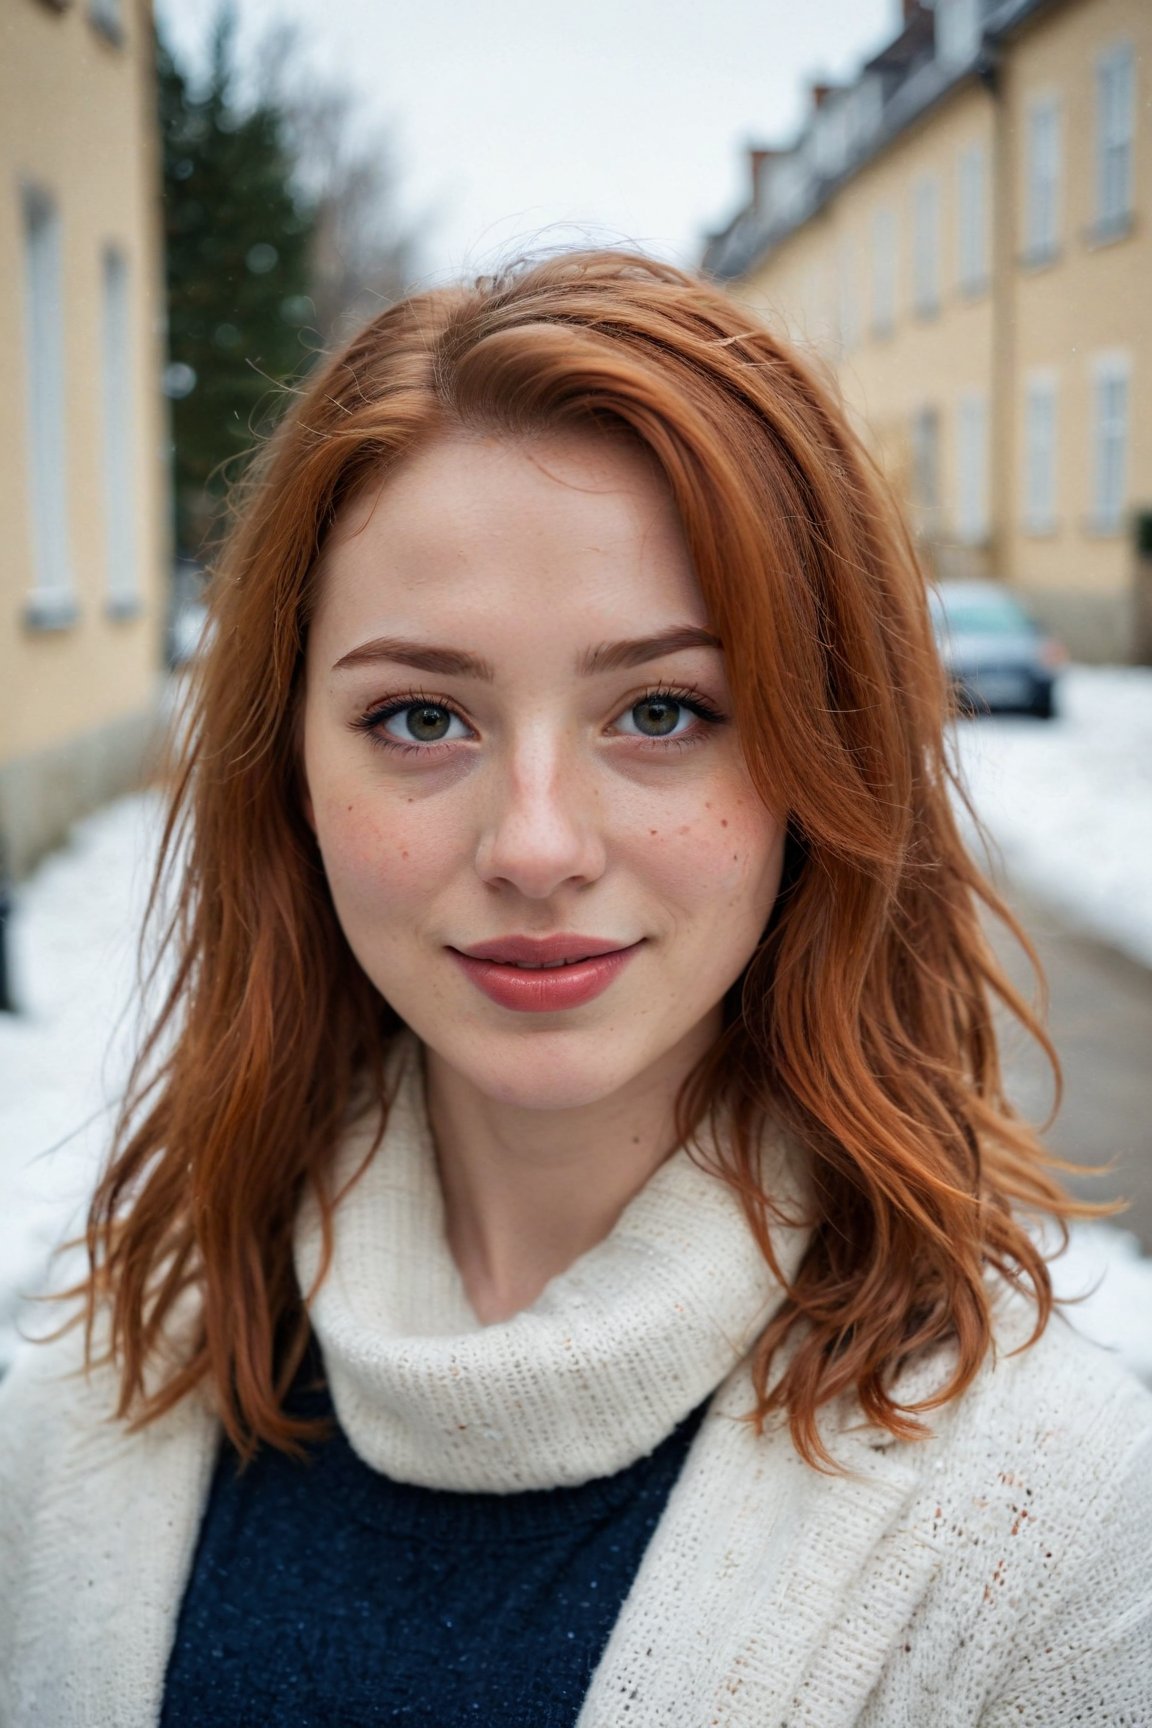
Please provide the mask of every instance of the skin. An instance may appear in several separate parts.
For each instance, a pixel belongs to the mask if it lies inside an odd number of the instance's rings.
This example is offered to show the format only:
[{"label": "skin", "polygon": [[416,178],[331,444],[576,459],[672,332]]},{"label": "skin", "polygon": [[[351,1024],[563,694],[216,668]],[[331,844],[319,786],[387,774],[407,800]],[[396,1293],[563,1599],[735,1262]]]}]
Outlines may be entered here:
[{"label": "skin", "polygon": [[[757,947],[780,885],[785,825],[754,793],[732,722],[708,722],[684,706],[644,707],[652,691],[680,692],[728,716],[729,696],[720,646],[665,648],[645,664],[581,670],[581,658],[600,646],[709,622],[667,484],[645,454],[614,438],[579,432],[532,438],[453,435],[423,448],[345,507],[326,546],[307,654],[302,747],[307,807],[342,928],[363,970],[425,1045],[428,1103],[445,1200],[447,1237],[474,1310],[487,1323],[529,1306],[547,1282],[600,1240],[674,1145],[673,1108],[677,1087],[719,1032],[722,999]],[[509,935],[547,936],[563,932],[643,945],[601,996],[557,1013],[517,1013],[489,1001],[449,952]],[[492,678],[415,669],[395,659],[395,640],[462,650],[487,662]],[[415,704],[382,718],[384,704]]]}]

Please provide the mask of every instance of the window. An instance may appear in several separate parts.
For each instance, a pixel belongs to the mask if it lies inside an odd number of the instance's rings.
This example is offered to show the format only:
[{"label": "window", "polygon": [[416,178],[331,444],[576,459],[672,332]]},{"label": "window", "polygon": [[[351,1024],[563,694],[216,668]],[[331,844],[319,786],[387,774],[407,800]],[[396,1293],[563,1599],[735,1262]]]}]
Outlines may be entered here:
[{"label": "window", "polygon": [[1055,256],[1059,238],[1061,162],[1060,112],[1056,98],[1047,97],[1032,104],[1028,111],[1026,139],[1025,261],[1039,264]]},{"label": "window", "polygon": [[985,287],[987,272],[986,243],[986,169],[984,148],[977,144],[966,148],[959,157],[957,181],[957,213],[958,223],[957,242],[959,287],[964,294],[977,293]]},{"label": "window", "polygon": [[1125,227],[1131,214],[1134,95],[1133,58],[1128,45],[1117,45],[1099,58],[1096,71],[1096,147],[1097,171],[1096,228],[1105,234]]},{"label": "window", "polygon": [[1121,527],[1125,502],[1128,422],[1129,364],[1126,355],[1106,355],[1098,358],[1093,369],[1093,491],[1092,526],[1099,531],[1110,532]]},{"label": "window", "polygon": [[845,165],[848,146],[848,110],[842,94],[833,93],[815,115],[813,130],[813,152],[816,171],[823,176],[833,177],[841,172]]},{"label": "window", "polygon": [[892,333],[895,318],[896,260],[897,239],[895,214],[891,209],[883,208],[876,212],[873,219],[872,242],[872,326],[875,334],[883,336]]},{"label": "window", "polygon": [[839,260],[839,318],[841,342],[844,350],[848,351],[855,347],[860,338],[858,292],[855,246],[849,238],[841,244]]},{"label": "window", "polygon": [[956,529],[958,538],[967,543],[978,543],[986,539],[988,528],[987,485],[987,410],[984,396],[968,392],[959,399],[957,424],[957,496]]},{"label": "window", "polygon": [[1032,533],[1048,533],[1054,528],[1056,508],[1056,428],[1057,406],[1056,380],[1051,373],[1037,372],[1028,377],[1025,396],[1025,500],[1024,525]]},{"label": "window", "polygon": [[935,0],[935,48],[937,58],[946,66],[957,66],[965,63],[976,54],[981,42],[981,0]]},{"label": "window", "polygon": [[912,425],[912,473],[914,502],[926,528],[935,528],[940,504],[940,417],[936,407],[924,407],[914,415]]},{"label": "window", "polygon": [[939,185],[935,176],[919,180],[913,190],[913,298],[915,309],[920,316],[933,316],[939,310],[939,288],[940,214]]},{"label": "window", "polygon": [[124,25],[122,0],[89,0],[89,15],[93,25],[114,42],[122,41]]},{"label": "window", "polygon": [[846,95],[847,113],[847,135],[848,149],[854,153],[862,151],[870,144],[880,125],[883,107],[883,84],[879,75],[864,73]]},{"label": "window", "polygon": [[28,426],[29,493],[32,519],[33,587],[28,609],[29,622],[48,627],[66,624],[75,616],[68,544],[60,224],[54,201],[39,189],[28,189],[24,196],[25,353]]},{"label": "window", "polygon": [[120,614],[134,612],[139,604],[139,585],[135,538],[135,501],[132,423],[133,391],[128,267],[123,253],[116,247],[108,247],[103,256],[102,311],[103,465],[108,609]]}]

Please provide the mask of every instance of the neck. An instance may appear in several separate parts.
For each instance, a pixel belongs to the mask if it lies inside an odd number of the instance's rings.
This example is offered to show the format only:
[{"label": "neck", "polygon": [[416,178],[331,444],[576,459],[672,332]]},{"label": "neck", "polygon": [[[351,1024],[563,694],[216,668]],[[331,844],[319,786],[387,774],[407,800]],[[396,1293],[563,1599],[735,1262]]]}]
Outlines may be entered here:
[{"label": "neck", "polygon": [[446,1238],[472,1309],[484,1325],[505,1320],[533,1304],[546,1285],[609,1235],[624,1209],[676,1147],[675,1092],[700,1052],[679,1053],[604,1100],[558,1111],[531,1110],[490,1098],[425,1048],[428,1117],[435,1143],[444,1206]]}]

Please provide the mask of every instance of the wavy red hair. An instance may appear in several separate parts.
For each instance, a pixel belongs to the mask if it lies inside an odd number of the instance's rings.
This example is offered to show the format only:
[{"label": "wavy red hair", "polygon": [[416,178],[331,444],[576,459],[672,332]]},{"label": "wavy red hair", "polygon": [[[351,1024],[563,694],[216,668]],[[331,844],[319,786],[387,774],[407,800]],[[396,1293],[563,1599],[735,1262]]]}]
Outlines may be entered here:
[{"label": "wavy red hair", "polygon": [[[308,1316],[293,1274],[291,1232],[303,1192],[314,1189],[329,1223],[331,1159],[358,1083],[381,1087],[384,1057],[399,1024],[358,968],[341,933],[299,796],[297,734],[302,660],[325,535],[344,499],[423,442],[460,427],[522,435],[575,426],[639,439],[668,477],[725,661],[750,776],[768,803],[789,813],[785,883],[760,947],[727,1004],[723,1034],[678,1101],[684,1134],[720,1107],[731,1125],[724,1168],[769,1259],[771,1198],[757,1187],[755,1147],[768,1108],[782,1114],[810,1157],[818,1209],[806,1256],[756,1354],[757,1418],[784,1411],[803,1455],[824,1462],[817,1413],[834,1396],[854,1392],[870,1419],[904,1437],[923,1427],[893,1393],[895,1368],[945,1339],[955,1351],[939,1404],[963,1391],[993,1343],[988,1269],[1035,1296],[1037,1334],[1053,1305],[1047,1268],[1020,1214],[1076,1214],[1035,1134],[1005,1098],[991,1011],[997,998],[1058,1062],[1040,1023],[999,969],[979,920],[980,903],[1009,927],[1039,968],[1026,938],[971,858],[957,827],[946,728],[950,702],[931,632],[924,579],[899,516],[831,391],[792,348],[713,287],[645,257],[589,251],[533,263],[469,287],[416,294],[384,312],[305,382],[250,470],[212,588],[212,630],[180,738],[164,844],[178,899],[166,934],[173,979],[135,1072],[111,1155],[90,1208],[85,1315],[90,1356],[96,1315],[106,1306],[124,1416],[146,1423],[207,1382],[232,1442],[247,1454],[261,1441],[292,1450],[314,1431],[285,1417],[280,1404],[307,1342]],[[144,1378],[178,1302],[192,1293],[197,1320],[185,1354],[151,1385]]]}]

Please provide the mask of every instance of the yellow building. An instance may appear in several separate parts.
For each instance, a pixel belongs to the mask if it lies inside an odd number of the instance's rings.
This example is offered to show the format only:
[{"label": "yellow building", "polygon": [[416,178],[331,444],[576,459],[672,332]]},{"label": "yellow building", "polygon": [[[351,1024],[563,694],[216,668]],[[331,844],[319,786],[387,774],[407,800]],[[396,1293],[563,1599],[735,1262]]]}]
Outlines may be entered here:
[{"label": "yellow building", "polygon": [[792,147],[751,152],[750,202],[708,246],[705,264],[738,295],[822,355],[913,515],[938,575],[985,574],[1003,578],[1082,658],[1152,657],[1147,567],[1135,555],[1134,516],[1152,506],[1152,9],[1144,0],[937,0],[933,9],[907,0],[900,34],[844,88],[816,87],[810,116]]},{"label": "yellow building", "polygon": [[163,347],[161,233],[150,5],[142,0],[6,0],[0,13],[0,366],[6,387],[0,395],[0,507],[7,542],[0,574],[0,843],[17,875],[62,835],[70,819],[137,781],[153,727],[159,690],[169,558],[166,430],[159,389]]}]

